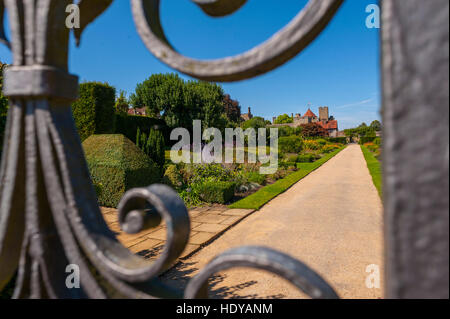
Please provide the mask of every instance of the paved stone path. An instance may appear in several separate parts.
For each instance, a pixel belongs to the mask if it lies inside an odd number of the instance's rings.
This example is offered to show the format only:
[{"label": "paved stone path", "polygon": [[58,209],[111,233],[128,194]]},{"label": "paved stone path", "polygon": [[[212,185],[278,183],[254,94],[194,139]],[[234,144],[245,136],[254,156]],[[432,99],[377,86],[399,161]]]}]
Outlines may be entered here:
[{"label": "paved stone path", "polygon": [[[229,209],[225,206],[215,206],[195,209],[189,211],[191,223],[191,229],[189,242],[183,253],[180,257],[184,258],[196,251],[254,211],[253,210],[237,209]],[[119,241],[133,252],[146,258],[151,259],[156,259],[162,251],[166,237],[166,228],[164,223],[157,227],[132,235],[122,232],[118,220],[118,214],[116,209],[102,207],[101,210],[104,218],[110,229],[114,231]]]},{"label": "paved stone path", "polygon": [[[188,258],[161,277],[181,287],[215,256],[230,248],[245,245],[263,245],[285,252],[304,262],[326,279],[343,298],[381,298],[383,289],[383,269],[382,204],[376,189],[373,184],[362,153],[358,145],[349,145],[348,147],[318,169],[300,181],[286,192],[282,194],[229,230],[210,244]],[[232,298],[304,298],[305,296],[286,282],[273,275],[260,271],[244,269],[237,269],[218,274],[210,280],[211,297]],[[379,265],[381,273],[381,289],[366,287],[366,267],[373,264]]]}]

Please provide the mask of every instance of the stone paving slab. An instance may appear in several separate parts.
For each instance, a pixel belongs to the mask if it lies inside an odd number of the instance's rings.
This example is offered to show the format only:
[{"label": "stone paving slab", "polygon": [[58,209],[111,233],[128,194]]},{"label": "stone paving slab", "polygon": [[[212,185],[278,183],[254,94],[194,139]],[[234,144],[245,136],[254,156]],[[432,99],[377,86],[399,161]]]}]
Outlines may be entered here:
[{"label": "stone paving slab", "polygon": [[[239,209],[229,209],[225,206],[215,207],[206,207],[196,208],[189,211],[191,223],[191,229],[189,241],[185,249],[180,258],[186,258],[220,235],[234,225],[253,212],[255,210]],[[118,213],[116,209],[112,208],[101,207],[102,214],[109,228],[116,234],[117,238],[124,246],[128,248],[134,253],[148,259],[157,259],[163,250],[166,239],[166,227],[164,222],[157,227],[143,231],[137,234],[128,234],[121,231],[118,219]]]}]

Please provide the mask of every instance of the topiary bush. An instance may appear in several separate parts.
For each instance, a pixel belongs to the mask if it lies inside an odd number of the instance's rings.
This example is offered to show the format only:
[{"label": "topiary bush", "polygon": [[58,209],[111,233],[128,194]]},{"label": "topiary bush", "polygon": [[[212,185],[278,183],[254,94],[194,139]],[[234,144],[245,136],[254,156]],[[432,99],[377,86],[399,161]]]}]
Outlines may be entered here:
[{"label": "topiary bush", "polygon": [[79,87],[79,98],[72,105],[72,112],[79,135],[82,141],[83,141],[93,134],[107,134],[115,132],[115,96],[116,92],[115,88],[106,83],[92,82],[81,83]]},{"label": "topiary bush", "polygon": [[283,153],[300,153],[303,149],[304,143],[303,145],[303,140],[301,137],[295,136],[288,136],[284,137],[280,137],[278,140],[279,150]]},{"label": "topiary bush", "polygon": [[231,182],[227,182],[210,180],[194,185],[193,187],[203,201],[210,203],[214,203],[225,204],[227,203],[234,197],[235,183]]},{"label": "topiary bush", "polygon": [[101,206],[112,207],[117,207],[122,195],[128,190],[135,187],[144,187],[159,181],[160,175],[156,164],[133,143],[123,135],[113,134],[105,134],[101,135],[92,135],[83,142],[83,146],[92,180],[98,193],[98,201]]}]

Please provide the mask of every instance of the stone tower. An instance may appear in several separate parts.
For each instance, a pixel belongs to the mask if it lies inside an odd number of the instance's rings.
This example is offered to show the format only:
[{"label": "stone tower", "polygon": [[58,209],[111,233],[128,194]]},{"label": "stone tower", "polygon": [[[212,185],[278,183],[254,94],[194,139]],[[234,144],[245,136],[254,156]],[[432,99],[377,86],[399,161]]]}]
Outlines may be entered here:
[{"label": "stone tower", "polygon": [[325,106],[326,107],[319,107],[319,121],[328,121],[329,119],[329,108]]}]

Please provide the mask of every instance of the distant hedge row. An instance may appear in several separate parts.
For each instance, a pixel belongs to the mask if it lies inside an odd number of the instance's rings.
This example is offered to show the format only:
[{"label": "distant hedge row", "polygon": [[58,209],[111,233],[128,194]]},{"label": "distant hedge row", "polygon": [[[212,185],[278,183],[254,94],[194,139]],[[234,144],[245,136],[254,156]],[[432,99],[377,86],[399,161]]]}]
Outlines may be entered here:
[{"label": "distant hedge row", "polygon": [[116,118],[114,105],[116,92],[115,88],[106,83],[92,82],[79,84],[79,98],[72,105],[72,112],[79,135],[82,141],[94,134],[111,134],[115,132],[115,118]]},{"label": "distant hedge row", "polygon": [[332,143],[337,143],[346,145],[347,143],[348,145],[347,141],[347,137],[331,137],[327,138],[328,141]]},{"label": "distant hedge row", "polygon": [[116,114],[116,127],[115,132],[118,134],[122,134],[135,143],[138,129],[139,128],[140,132],[149,132],[153,129],[158,130],[162,132],[165,139],[167,141],[169,135],[167,126],[164,120],[141,116],[134,116],[123,114]]},{"label": "distant hedge row", "polygon": [[135,143],[138,128],[143,132],[148,132],[152,129],[160,130],[167,142],[169,135],[167,126],[163,120],[140,116],[132,116],[125,114],[116,114],[115,107],[115,96],[116,92],[115,88],[106,83],[92,82],[80,84],[79,91],[79,98],[72,105],[72,109],[73,115],[78,132],[81,139],[83,141],[93,134],[122,134]]},{"label": "distant hedge row", "polygon": [[377,137],[375,136],[363,136],[365,137],[360,137],[359,144],[362,145],[366,144],[367,143],[373,142]]}]

